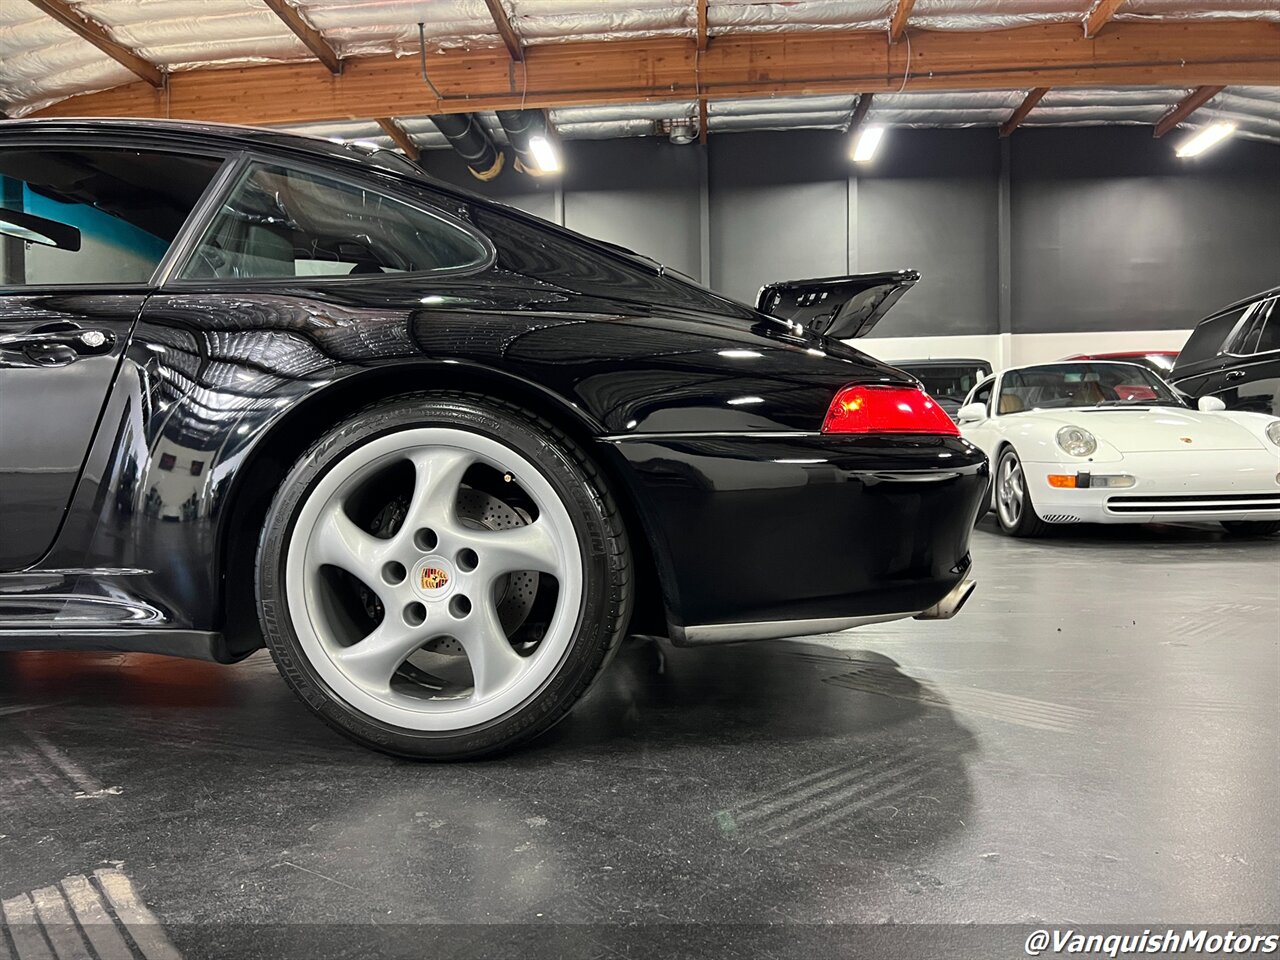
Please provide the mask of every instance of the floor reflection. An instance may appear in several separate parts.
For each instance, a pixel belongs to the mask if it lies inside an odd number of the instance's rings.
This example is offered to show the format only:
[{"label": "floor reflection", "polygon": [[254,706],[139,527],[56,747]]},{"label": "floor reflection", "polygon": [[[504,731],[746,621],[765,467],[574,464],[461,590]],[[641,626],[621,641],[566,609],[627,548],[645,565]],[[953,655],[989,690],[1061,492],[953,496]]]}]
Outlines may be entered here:
[{"label": "floor reflection", "polygon": [[[146,656],[54,653],[0,655],[0,704],[45,705],[0,725],[0,750],[31,774],[0,792],[0,807],[17,816],[13,834],[27,839],[59,825],[51,849],[80,862],[79,843],[117,860],[146,859],[166,888],[151,899],[177,921],[210,919],[243,906],[239,883],[253,889],[254,910],[275,921],[325,917],[360,922],[389,913],[400,919],[472,922],[549,913],[574,923],[640,916],[654,903],[671,919],[759,920],[812,912],[813,869],[777,859],[779,847],[801,860],[856,852],[857,866],[835,883],[841,887],[939,844],[961,828],[972,801],[966,765],[976,743],[944,702],[898,695],[916,684],[891,659],[871,652],[848,653],[814,641],[685,650],[639,642],[628,645],[577,712],[531,748],[483,762],[437,766],[394,760],[355,747],[319,723],[288,692],[263,654],[230,668]],[[36,737],[56,744],[122,791],[88,806],[47,775]],[[894,696],[826,682],[857,668],[871,670]],[[43,861],[9,861],[23,890],[40,886]],[[213,867],[235,850],[233,869]],[[930,883],[907,870],[905,885]]]}]

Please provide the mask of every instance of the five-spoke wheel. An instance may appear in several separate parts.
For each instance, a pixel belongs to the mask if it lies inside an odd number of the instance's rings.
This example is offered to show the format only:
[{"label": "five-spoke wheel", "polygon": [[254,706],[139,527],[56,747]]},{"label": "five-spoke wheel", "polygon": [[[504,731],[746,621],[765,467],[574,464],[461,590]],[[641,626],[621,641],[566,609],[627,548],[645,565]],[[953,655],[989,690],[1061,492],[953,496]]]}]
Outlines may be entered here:
[{"label": "five-spoke wheel", "polygon": [[[312,706],[345,731],[394,752],[451,756],[484,752],[523,738],[562,716],[602,666],[624,629],[629,599],[625,535],[612,502],[585,454],[550,426],[511,409],[469,398],[427,399],[393,401],[337,428],[298,464],[274,506],[263,543],[260,585],[268,641],[284,673]],[[604,555],[590,555],[587,544],[610,543]],[[557,682],[568,671],[578,678],[569,689]],[[603,539],[589,537],[594,524]]]},{"label": "five-spoke wheel", "polygon": [[995,475],[994,490],[997,515],[1002,531],[1017,537],[1032,537],[1042,535],[1048,527],[1037,514],[1028,487],[1020,459],[1012,447],[1006,447],[1000,456]]}]

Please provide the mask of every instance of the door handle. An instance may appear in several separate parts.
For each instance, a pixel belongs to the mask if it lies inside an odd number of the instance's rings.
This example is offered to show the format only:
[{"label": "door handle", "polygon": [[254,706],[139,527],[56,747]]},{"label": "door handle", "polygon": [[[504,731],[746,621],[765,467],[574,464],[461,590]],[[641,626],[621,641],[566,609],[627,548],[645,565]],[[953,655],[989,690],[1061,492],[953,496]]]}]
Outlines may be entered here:
[{"label": "door handle", "polygon": [[21,353],[34,363],[44,366],[56,366],[68,364],[81,357],[102,355],[110,352],[114,345],[116,337],[112,331],[93,328],[82,328],[68,323],[58,323],[35,328],[25,333],[0,335],[0,351]]},{"label": "door handle", "polygon": [[1224,379],[1230,380],[1242,378],[1246,376],[1246,372],[1242,370],[1233,370],[1226,373]]}]

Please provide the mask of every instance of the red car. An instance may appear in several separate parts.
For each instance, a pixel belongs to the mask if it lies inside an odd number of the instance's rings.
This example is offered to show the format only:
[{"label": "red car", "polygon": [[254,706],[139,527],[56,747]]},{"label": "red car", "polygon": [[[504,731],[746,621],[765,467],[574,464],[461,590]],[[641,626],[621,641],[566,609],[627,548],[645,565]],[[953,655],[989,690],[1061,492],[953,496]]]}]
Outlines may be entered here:
[{"label": "red car", "polygon": [[1089,355],[1078,355],[1062,358],[1066,360],[1103,360],[1129,362],[1136,363],[1147,367],[1165,379],[1170,372],[1178,355],[1178,351],[1160,350],[1162,351],[1133,351],[1113,352]]}]

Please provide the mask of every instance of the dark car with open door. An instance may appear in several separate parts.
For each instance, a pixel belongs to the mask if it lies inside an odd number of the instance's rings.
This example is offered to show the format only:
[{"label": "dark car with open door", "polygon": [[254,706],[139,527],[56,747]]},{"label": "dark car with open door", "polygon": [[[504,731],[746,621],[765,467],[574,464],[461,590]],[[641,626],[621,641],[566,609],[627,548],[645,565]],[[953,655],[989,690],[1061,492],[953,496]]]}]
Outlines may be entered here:
[{"label": "dark car with open door", "polygon": [[904,618],[950,617],[972,591],[968,537],[987,488],[987,461],[911,378],[840,341],[867,329],[893,291],[791,285],[806,315],[768,315],[702,288],[648,260],[432,180],[402,157],[278,133],[152,121],[6,121],[0,146],[0,649],[136,650],[233,662],[267,645],[285,679],[311,709],[343,733],[384,752],[423,757],[475,756],[525,741],[564,717],[602,670],[628,631],[696,644],[809,634]]},{"label": "dark car with open door", "polygon": [[1193,397],[1211,396],[1222,400],[1228,408],[1280,416],[1280,286],[1237,302],[1203,320],[1198,324],[1179,355],[1168,378],[1175,387]]}]

